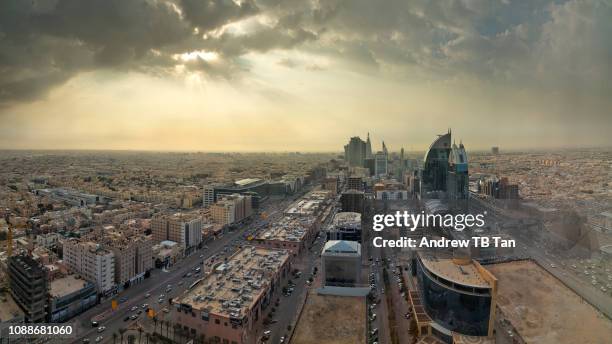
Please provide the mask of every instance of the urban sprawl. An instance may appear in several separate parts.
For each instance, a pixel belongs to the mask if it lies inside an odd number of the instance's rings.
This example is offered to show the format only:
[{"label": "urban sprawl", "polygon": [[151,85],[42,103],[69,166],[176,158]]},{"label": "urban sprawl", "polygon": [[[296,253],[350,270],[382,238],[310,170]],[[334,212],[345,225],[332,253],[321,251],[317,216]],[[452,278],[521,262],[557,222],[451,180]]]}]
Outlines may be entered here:
[{"label": "urban sprawl", "polygon": [[[113,151],[0,151],[0,322],[5,323],[70,323],[75,327],[73,337],[0,338],[0,343],[193,343],[246,344],[269,343],[323,344],[388,343],[609,343],[612,330],[612,208],[611,182],[612,153],[606,149],[512,152],[495,147],[488,152],[470,151],[468,146],[455,144],[450,130],[434,138],[427,152],[390,151],[383,141],[380,150],[374,150],[371,138],[350,137],[342,153],[184,153]],[[400,214],[461,220],[461,231],[439,221],[402,221]],[[465,221],[465,214],[475,214],[473,221]]]}]

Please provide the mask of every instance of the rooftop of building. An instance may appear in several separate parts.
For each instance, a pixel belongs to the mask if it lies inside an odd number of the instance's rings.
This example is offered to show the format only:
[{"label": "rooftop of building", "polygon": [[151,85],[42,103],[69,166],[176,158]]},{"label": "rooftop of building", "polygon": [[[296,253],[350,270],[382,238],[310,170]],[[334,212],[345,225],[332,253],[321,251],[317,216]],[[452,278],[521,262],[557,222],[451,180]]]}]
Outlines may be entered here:
[{"label": "rooftop of building", "polygon": [[270,227],[259,233],[256,239],[263,240],[291,241],[298,242],[303,240],[310,226],[312,226],[314,219],[311,217],[298,218],[285,216],[280,220],[273,224]]},{"label": "rooftop of building", "polygon": [[482,267],[476,262],[472,260],[466,261],[461,264],[457,264],[455,260],[450,256],[446,254],[435,253],[431,251],[419,251],[419,256],[425,268],[434,274],[444,279],[457,284],[469,286],[477,288],[490,288],[492,287],[486,276],[483,275]]},{"label": "rooftop of building", "polygon": [[364,191],[354,189],[351,189],[347,190],[341,193],[344,194],[364,194]]},{"label": "rooftop of building", "polygon": [[365,331],[366,333],[366,302],[364,297],[356,297],[325,295],[319,295],[314,291],[310,291],[302,312],[296,326],[295,332],[291,342],[297,344],[347,344],[362,343],[366,342]]},{"label": "rooftop of building", "polygon": [[338,240],[330,240],[325,243],[323,250],[323,255],[361,255],[361,246],[358,242],[354,241]]},{"label": "rooftop of building", "polygon": [[244,179],[237,180],[233,183],[236,185],[242,187],[257,183],[262,181],[262,179],[256,178],[246,178]]},{"label": "rooftop of building", "polygon": [[505,318],[509,320],[520,336],[528,343],[550,344],[563,343],[608,343],[612,332],[612,322],[565,285],[533,261],[525,260],[505,263],[487,265],[487,269],[491,271],[498,278],[499,284],[497,303]]},{"label": "rooftop of building", "polygon": [[176,302],[190,306],[198,310],[206,310],[211,313],[228,317],[242,318],[253,306],[270,285],[272,277],[286,262],[289,258],[288,251],[266,249],[247,246],[234,254],[225,262],[215,267],[213,271],[192,288],[177,298]]},{"label": "rooftop of building", "polygon": [[64,277],[53,280],[50,284],[49,292],[52,297],[61,297],[75,292],[87,286],[89,282],[80,278],[77,278],[76,275],[69,275]]},{"label": "rooftop of building", "polygon": [[356,212],[339,212],[334,216],[333,223],[334,226],[359,225],[361,225],[361,214]]},{"label": "rooftop of building", "polygon": [[80,245],[88,250],[89,252],[94,253],[97,255],[107,255],[113,253],[109,250],[104,248],[103,247],[100,243],[92,241],[85,237],[80,239],[76,238],[67,239],[65,243],[73,243],[77,245]]},{"label": "rooftop of building", "polygon": [[331,194],[329,190],[315,190],[317,191],[312,191],[302,197],[291,205],[285,210],[285,214],[292,215],[311,215],[318,211],[323,203]]}]

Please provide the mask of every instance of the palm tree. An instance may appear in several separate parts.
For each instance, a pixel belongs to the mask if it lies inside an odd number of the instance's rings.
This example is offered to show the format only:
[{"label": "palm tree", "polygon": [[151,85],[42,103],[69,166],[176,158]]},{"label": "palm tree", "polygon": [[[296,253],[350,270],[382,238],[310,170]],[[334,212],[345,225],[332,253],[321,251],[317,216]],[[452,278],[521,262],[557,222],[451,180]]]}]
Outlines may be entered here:
[{"label": "palm tree", "polygon": [[139,326],[138,331],[139,335],[138,342],[139,344],[143,343],[141,341],[143,331],[145,331],[140,327]]},{"label": "palm tree", "polygon": [[121,344],[123,344],[123,341],[124,335],[127,330],[124,328],[120,328],[119,331],[121,339]]},{"label": "palm tree", "polygon": [[173,327],[173,341],[177,340],[176,339],[177,330],[180,329],[180,325],[178,324],[174,324]]},{"label": "palm tree", "polygon": [[112,334],[113,338],[113,344],[116,344],[116,340],[118,336],[116,332],[115,332]]},{"label": "palm tree", "polygon": [[154,327],[154,333],[156,333],[156,329],[158,321],[157,316],[155,316],[153,317]]},{"label": "palm tree", "polygon": [[145,335],[146,340],[146,344],[149,344],[150,334],[147,332]]}]

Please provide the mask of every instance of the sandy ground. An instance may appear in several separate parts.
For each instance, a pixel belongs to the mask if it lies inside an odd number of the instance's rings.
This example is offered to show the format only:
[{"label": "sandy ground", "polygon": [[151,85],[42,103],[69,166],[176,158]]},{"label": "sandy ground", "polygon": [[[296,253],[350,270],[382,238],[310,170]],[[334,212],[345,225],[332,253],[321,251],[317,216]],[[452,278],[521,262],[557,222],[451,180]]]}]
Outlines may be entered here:
[{"label": "sandy ground", "polygon": [[527,343],[550,344],[576,343],[587,344],[604,344],[611,343],[612,327],[612,322],[587,303],[553,276],[536,264],[530,261],[512,262],[485,266],[498,278],[498,305],[503,312]]},{"label": "sandy ground", "polygon": [[346,344],[365,343],[365,317],[366,311],[365,298],[361,297],[350,297],[323,295],[317,295],[316,290],[310,290],[307,301],[300,318],[298,322],[297,328],[291,341],[292,344]]}]

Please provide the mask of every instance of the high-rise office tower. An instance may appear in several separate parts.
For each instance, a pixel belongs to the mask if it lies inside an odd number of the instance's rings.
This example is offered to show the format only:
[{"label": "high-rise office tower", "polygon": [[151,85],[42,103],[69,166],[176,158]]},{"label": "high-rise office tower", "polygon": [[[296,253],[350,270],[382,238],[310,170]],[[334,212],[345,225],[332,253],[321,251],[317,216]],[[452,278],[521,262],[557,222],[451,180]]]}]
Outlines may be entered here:
[{"label": "high-rise office tower", "polygon": [[215,201],[214,192],[214,185],[205,185],[203,191],[203,201],[202,203],[204,207],[208,207],[212,205]]},{"label": "high-rise office tower", "polygon": [[464,210],[467,210],[467,201],[469,197],[469,193],[468,158],[464,146],[461,142],[460,145],[453,144],[450,153],[448,162],[449,164],[447,178],[447,195],[452,207]]},{"label": "high-rise office tower", "polygon": [[380,151],[375,154],[375,176],[378,177],[383,177],[387,175],[388,171],[388,162],[387,153],[386,155],[384,151]]},{"label": "high-rise office tower", "polygon": [[365,158],[368,159],[372,159],[373,157],[369,133],[369,131],[367,135],[366,146],[366,154]]},{"label": "high-rise office tower", "polygon": [[450,129],[447,133],[439,136],[431,145],[424,157],[424,164],[421,176],[421,188],[420,186],[421,197],[426,198],[430,197],[429,193],[440,191],[446,191],[446,182],[448,167],[448,163],[451,147],[451,133]]},{"label": "high-rise office tower", "polygon": [[345,145],[345,159],[350,166],[364,167],[364,162],[366,158],[367,144],[362,140],[358,137],[352,137],[347,145]]}]

